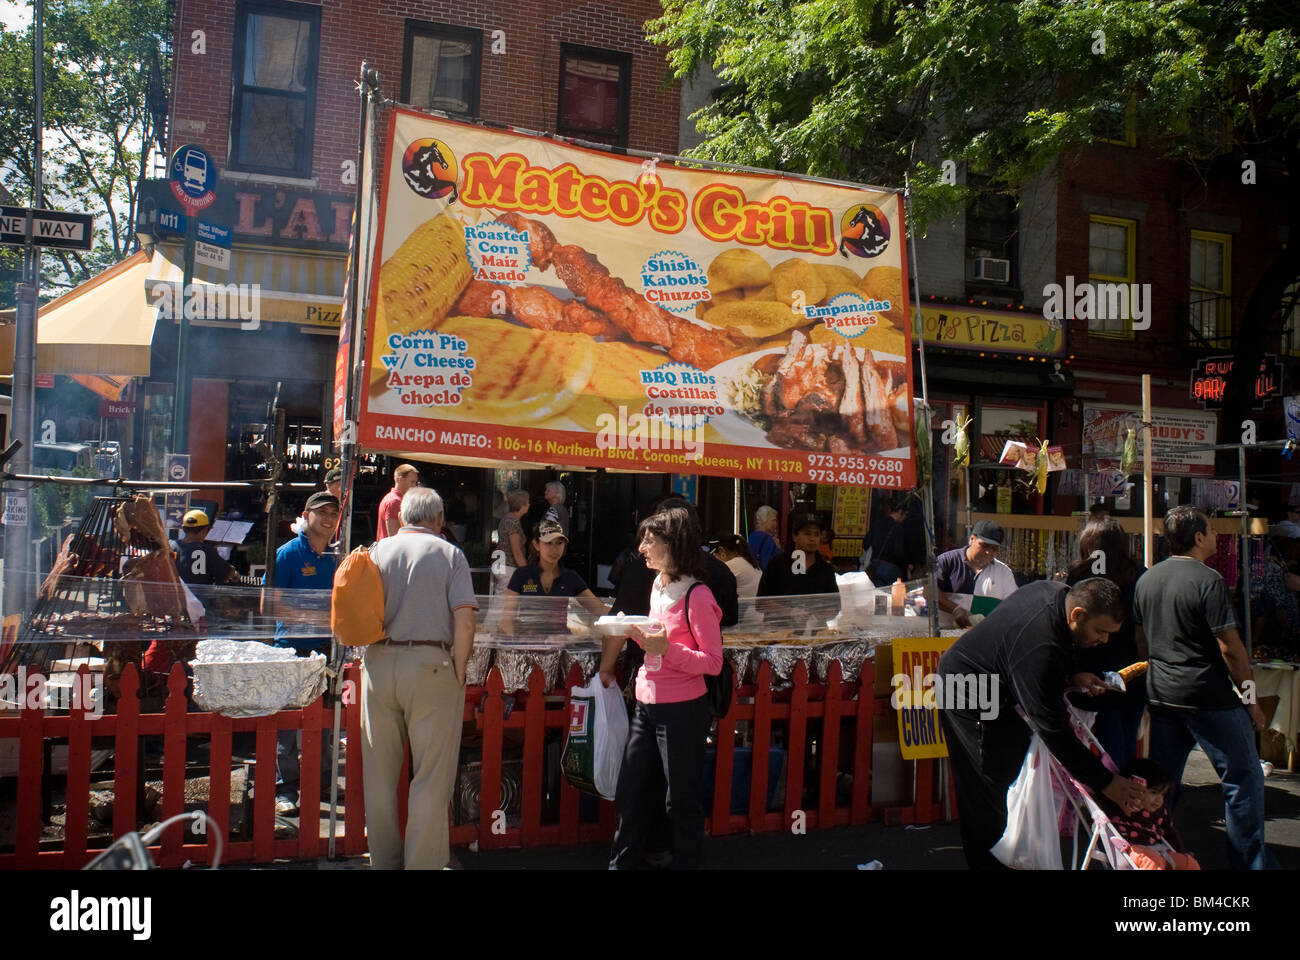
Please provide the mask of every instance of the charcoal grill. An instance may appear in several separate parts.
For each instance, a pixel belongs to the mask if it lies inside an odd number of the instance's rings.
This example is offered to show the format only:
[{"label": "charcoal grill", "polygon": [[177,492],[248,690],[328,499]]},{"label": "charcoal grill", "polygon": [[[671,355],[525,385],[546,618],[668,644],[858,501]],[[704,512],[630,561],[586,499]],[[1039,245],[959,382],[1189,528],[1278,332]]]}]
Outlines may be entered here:
[{"label": "charcoal grill", "polygon": [[[125,542],[114,527],[114,516],[132,497],[96,497],[75,533],[70,536],[53,569],[42,584],[32,608],[19,629],[15,643],[0,652],[0,671],[11,674],[21,667],[46,673],[52,661],[69,656],[76,644],[95,643],[102,647],[106,660],[106,685],[115,700],[121,670],[128,661],[139,666],[146,647],[157,638],[193,642],[193,629],[188,617],[135,612],[128,606],[122,572],[127,561],[170,549],[134,528]],[[140,671],[146,689],[162,681]]]}]

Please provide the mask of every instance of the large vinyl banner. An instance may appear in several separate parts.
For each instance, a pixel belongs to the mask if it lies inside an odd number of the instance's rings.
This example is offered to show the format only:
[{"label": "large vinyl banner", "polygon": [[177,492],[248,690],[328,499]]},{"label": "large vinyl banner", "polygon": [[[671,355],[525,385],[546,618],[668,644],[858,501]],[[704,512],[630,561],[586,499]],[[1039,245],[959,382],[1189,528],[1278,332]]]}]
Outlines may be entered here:
[{"label": "large vinyl banner", "polygon": [[901,201],[898,194],[756,175],[685,169],[427,117],[399,108],[391,117],[368,333],[369,359],[358,441],[370,451],[791,480],[895,488],[914,484],[910,324]]}]

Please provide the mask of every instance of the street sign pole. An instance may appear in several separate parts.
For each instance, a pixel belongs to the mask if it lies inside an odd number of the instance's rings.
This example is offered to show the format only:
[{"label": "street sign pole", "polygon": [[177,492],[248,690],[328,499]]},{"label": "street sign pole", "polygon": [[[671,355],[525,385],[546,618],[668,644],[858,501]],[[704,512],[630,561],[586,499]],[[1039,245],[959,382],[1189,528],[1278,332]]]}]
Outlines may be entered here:
[{"label": "street sign pole", "polygon": [[[10,435],[22,444],[11,462],[11,472],[30,473],[34,434],[34,401],[36,358],[36,326],[41,268],[41,248],[31,243],[32,215],[27,216],[23,283],[18,286],[15,319],[15,349],[12,386]],[[3,615],[21,614],[27,607],[32,585],[30,485],[21,483],[17,490],[6,495],[21,500],[20,508],[12,511],[6,504],[6,513],[11,522],[5,529]],[[43,196],[43,45],[44,0],[36,0],[34,7],[34,89],[32,207],[41,208]]]},{"label": "street sign pole", "polygon": [[173,405],[173,423],[171,452],[181,454],[188,453],[188,429],[190,392],[189,359],[189,340],[194,272],[198,231],[198,214],[215,201],[216,169],[212,157],[198,145],[184,144],[174,152],[169,164],[169,182],[173,195],[186,211],[186,222],[183,273],[180,295],[181,307],[179,321],[176,378]]},{"label": "street sign pole", "polygon": [[197,232],[197,216],[188,216],[187,221],[184,251],[183,276],[180,298],[181,307],[178,337],[177,363],[174,399],[173,438],[170,450],[175,453],[187,453],[190,388],[189,375],[189,346],[191,289],[193,281]]}]

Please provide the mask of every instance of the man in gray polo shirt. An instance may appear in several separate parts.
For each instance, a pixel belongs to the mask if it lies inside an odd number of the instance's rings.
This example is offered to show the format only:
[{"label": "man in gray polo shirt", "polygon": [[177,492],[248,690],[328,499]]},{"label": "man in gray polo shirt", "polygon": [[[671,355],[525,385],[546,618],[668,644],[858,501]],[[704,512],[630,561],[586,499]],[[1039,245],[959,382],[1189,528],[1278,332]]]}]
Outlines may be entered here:
[{"label": "man in gray polo shirt", "polygon": [[[372,548],[372,557],[380,571],[385,591],[385,639],[365,649],[362,674],[362,720],[366,823],[372,867],[379,869],[442,869],[449,861],[448,810],[457,770],[463,711],[465,671],[474,640],[476,603],[465,554],[439,536],[444,518],[443,501],[433,489],[414,487],[403,498],[400,510],[401,526],[396,535],[384,538]],[[405,847],[399,834],[396,789],[408,737],[412,761]]]}]

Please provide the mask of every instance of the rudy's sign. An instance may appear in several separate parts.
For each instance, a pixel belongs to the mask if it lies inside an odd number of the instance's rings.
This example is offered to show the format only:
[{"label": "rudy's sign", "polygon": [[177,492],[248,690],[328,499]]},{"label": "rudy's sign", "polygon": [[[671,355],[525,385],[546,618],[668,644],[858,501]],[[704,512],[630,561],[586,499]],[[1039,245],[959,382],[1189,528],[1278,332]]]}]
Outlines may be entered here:
[{"label": "rudy's sign", "polygon": [[[1217,441],[1217,415],[1210,412],[1155,407],[1152,412],[1153,469],[1156,474],[1210,477],[1214,472],[1214,451],[1210,449]],[[1082,436],[1084,455],[1091,455],[1093,464],[1099,469],[1115,469],[1121,464],[1127,430],[1140,428],[1142,415],[1140,407],[1116,405],[1104,407],[1085,404],[1084,408]]]}]

